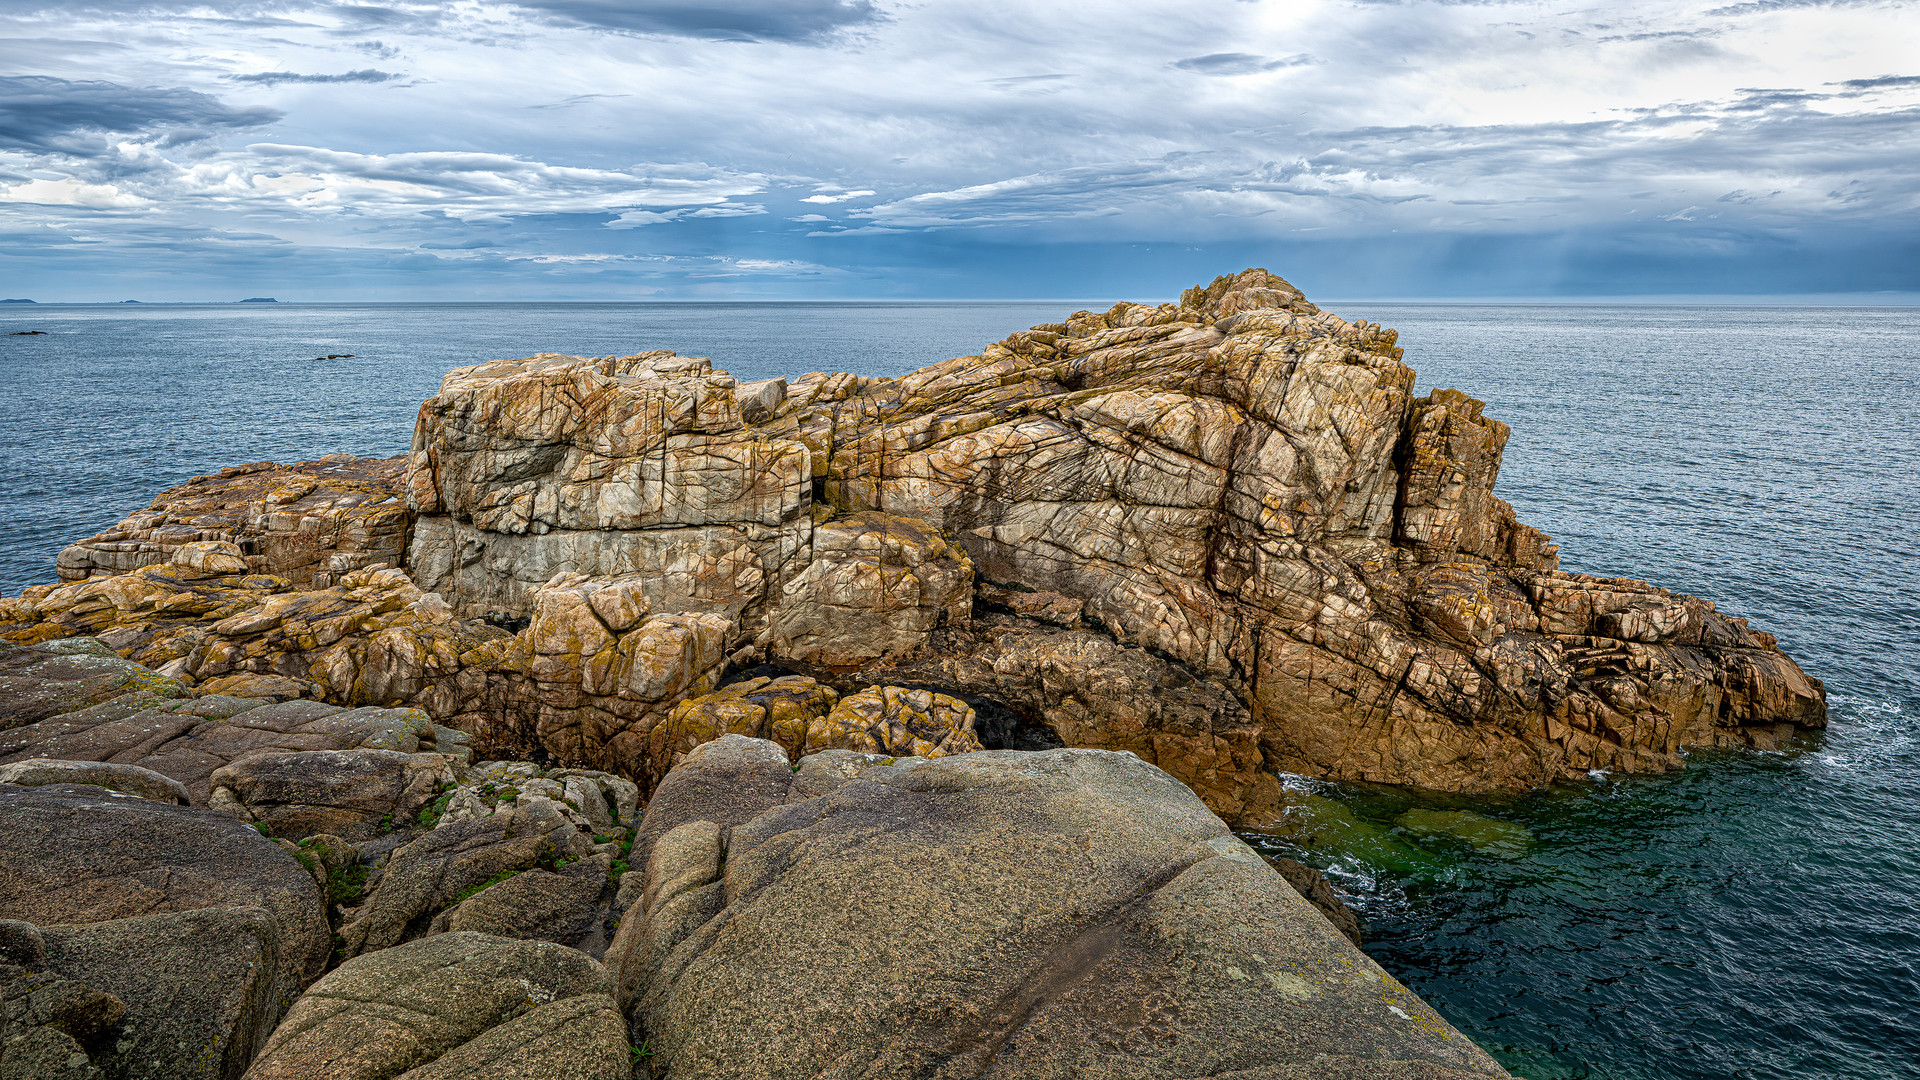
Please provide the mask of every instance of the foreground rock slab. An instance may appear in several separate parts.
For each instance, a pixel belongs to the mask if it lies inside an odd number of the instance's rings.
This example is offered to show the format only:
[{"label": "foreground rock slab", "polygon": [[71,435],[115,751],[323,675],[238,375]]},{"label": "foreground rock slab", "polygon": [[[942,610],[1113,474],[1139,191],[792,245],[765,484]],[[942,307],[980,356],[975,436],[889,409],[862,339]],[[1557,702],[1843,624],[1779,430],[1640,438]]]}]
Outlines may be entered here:
[{"label": "foreground rock slab", "polygon": [[[62,983],[60,1016],[7,1015],[8,1031],[0,1035],[0,1063],[55,1050],[49,1024],[79,1041],[71,1075],[160,1080],[235,1080],[293,999],[323,970],[332,944],[319,889],[300,863],[252,828],[218,813],[149,800],[86,785],[0,786],[0,821],[5,823],[6,843],[0,846],[0,921],[0,949],[35,982],[5,992],[9,1004],[23,990],[30,1001],[56,992],[47,980]],[[78,1027],[60,1018],[88,999],[99,1004],[82,1012],[114,1018]]]},{"label": "foreground rock slab", "polygon": [[599,963],[572,949],[550,943],[512,940],[475,933],[449,933],[351,960],[314,985],[293,1007],[246,1074],[246,1080],[444,1080],[488,1077],[497,1080],[629,1080],[633,1073],[624,1024],[610,996],[607,974]]},{"label": "foreground rock slab", "polygon": [[730,736],[688,756],[663,785],[641,831],[652,838],[644,893],[609,954],[622,1004],[655,1051],[655,1074],[676,1077],[819,1077],[1504,1077],[1493,1061],[1354,947],[1179,782],[1132,755],[1100,751],[984,752],[903,764],[790,770],[776,744]]}]

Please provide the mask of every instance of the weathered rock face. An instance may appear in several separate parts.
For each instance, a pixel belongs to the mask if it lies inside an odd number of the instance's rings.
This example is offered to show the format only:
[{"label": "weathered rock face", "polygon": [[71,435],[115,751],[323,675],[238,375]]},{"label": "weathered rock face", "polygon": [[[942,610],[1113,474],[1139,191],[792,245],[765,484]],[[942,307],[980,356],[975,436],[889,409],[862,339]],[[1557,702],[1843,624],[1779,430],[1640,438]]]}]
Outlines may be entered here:
[{"label": "weathered rock face", "polygon": [[[17,1076],[98,1076],[161,1080],[235,1080],[289,1004],[322,970],[332,945],[318,887],[296,860],[252,828],[217,813],[156,802],[82,785],[0,786],[0,819],[6,823],[7,844],[0,846],[0,921],[0,966],[0,984],[27,977],[29,985],[8,985],[0,1025],[0,1057]],[[62,1057],[54,1026],[74,1043]],[[32,1006],[16,1016],[16,991]],[[9,963],[26,969],[9,975]]]},{"label": "weathered rock face", "polygon": [[627,916],[609,957],[619,999],[653,1048],[655,1076],[693,1077],[942,1076],[1016,1077],[1285,1075],[1450,1078],[1505,1076],[1495,1063],[1357,950],[1176,780],[1130,755],[1088,750],[976,753],[831,777],[828,770],[789,772],[779,747],[730,736],[691,755],[664,782],[642,833],[653,836],[643,898]]},{"label": "weathered rock face", "polygon": [[[181,681],[256,693],[300,688],[339,704],[420,707],[499,757],[542,754],[655,782],[693,733],[749,730],[717,714],[669,719],[737,667],[768,661],[831,681],[842,694],[873,684],[960,694],[1018,717],[985,725],[990,744],[1128,748],[1191,785],[1225,816],[1254,823],[1279,809],[1273,770],[1469,791],[1536,784],[1596,770],[1677,769],[1685,746],[1772,746],[1825,722],[1824,690],[1761,634],[1702,601],[1626,579],[1600,580],[1557,570],[1557,549],[1492,493],[1508,430],[1457,390],[1418,397],[1393,332],[1319,311],[1285,281],[1256,269],[1188,291],[1178,303],[1084,312],[895,380],[819,374],[742,386],[704,360],[657,353],[593,359],[545,355],[455,370],[420,411],[403,487],[414,517],[405,569],[286,577],[240,534],[168,535],[167,563],[0,600],[0,638],[22,644],[87,633]],[[388,504],[317,487],[301,495],[360,514]]]},{"label": "weathered rock face", "polygon": [[215,476],[197,476],[158,495],[147,510],[135,513],[112,529],[70,545],[60,553],[57,566],[62,581],[123,574],[141,567],[172,563],[183,548],[208,542],[232,546],[225,554],[241,560],[234,572],[283,576],[298,586],[323,588],[355,569],[398,566],[406,546],[409,515],[396,490],[406,459],[362,459],[338,453],[315,461],[283,466],[271,461],[228,467]]},{"label": "weathered rock face", "polygon": [[600,964],[572,949],[548,943],[504,939],[477,933],[449,933],[348,961],[301,996],[245,1075],[250,1080],[452,1080],[459,1078],[626,1080],[632,1070],[624,1025],[608,994],[608,976]]},{"label": "weathered rock face", "polygon": [[[98,784],[150,798],[182,794],[196,805],[207,805],[216,771],[249,756],[304,751],[399,751],[403,756],[431,750],[438,761],[472,759],[466,734],[434,723],[418,709],[345,708],[302,699],[275,703],[216,694],[197,697],[161,697],[147,689],[101,689],[95,668],[52,663],[106,651],[97,640],[79,638],[0,651],[0,664],[37,672],[49,679],[40,692],[27,698],[34,706],[11,718],[0,710],[0,761],[17,783],[55,783],[54,770],[66,769],[74,782]],[[182,694],[178,684],[108,654],[107,659],[136,673],[112,669],[114,676],[140,688],[159,682]],[[107,699],[73,711],[7,727],[13,721],[42,712],[38,702],[49,697],[71,704],[103,696]],[[158,785],[139,777],[146,772],[157,773]]]}]

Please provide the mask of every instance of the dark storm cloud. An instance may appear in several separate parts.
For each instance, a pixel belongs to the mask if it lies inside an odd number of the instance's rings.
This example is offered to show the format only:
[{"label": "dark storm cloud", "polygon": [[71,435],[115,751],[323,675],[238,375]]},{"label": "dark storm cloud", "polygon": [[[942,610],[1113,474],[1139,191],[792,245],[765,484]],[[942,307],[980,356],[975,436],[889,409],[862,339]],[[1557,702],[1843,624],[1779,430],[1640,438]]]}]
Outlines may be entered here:
[{"label": "dark storm cloud", "polygon": [[76,81],[40,76],[0,76],[0,147],[39,152],[72,153],[85,148],[75,137],[87,132],[132,134],[200,132],[261,126],[281,118],[281,112],[264,108],[235,108],[210,95],[179,88],[138,88],[101,81]]},{"label": "dark storm cloud", "polygon": [[304,74],[288,72],[270,72],[224,75],[224,79],[241,83],[270,86],[289,84],[381,83],[401,78],[399,74],[370,69],[334,74]]},{"label": "dark storm cloud", "polygon": [[682,0],[520,0],[518,6],[549,13],[569,22],[592,27],[647,34],[719,40],[806,43],[819,42],[845,30],[883,19],[872,0],[728,0],[712,3]]},{"label": "dark storm cloud", "polygon": [[1191,57],[1174,62],[1171,66],[1177,69],[1207,75],[1228,76],[1270,72],[1284,68],[1307,65],[1314,62],[1310,55],[1300,54],[1277,59],[1249,53],[1227,52]]}]

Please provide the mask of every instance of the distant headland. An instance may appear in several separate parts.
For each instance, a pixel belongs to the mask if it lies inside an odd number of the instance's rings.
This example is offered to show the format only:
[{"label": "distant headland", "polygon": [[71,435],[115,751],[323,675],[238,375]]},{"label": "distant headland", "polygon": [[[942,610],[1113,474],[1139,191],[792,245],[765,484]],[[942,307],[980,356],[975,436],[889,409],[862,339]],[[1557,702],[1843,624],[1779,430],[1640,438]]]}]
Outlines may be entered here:
[{"label": "distant headland", "polygon": [[277,303],[276,298],[266,297],[251,297],[239,301],[239,303]]},{"label": "distant headland", "polygon": [[0,304],[33,304],[37,301],[30,299],[18,298],[20,299],[0,299]]}]

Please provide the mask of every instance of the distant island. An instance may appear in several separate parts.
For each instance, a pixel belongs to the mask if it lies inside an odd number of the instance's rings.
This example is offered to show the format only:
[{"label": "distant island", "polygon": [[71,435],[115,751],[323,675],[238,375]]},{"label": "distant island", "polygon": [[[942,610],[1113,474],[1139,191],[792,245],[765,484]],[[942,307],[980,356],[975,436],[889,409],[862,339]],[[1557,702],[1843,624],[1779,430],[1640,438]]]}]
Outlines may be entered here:
[{"label": "distant island", "polygon": [[119,302],[122,304],[140,304],[144,302],[136,300],[129,299]]},{"label": "distant island", "polygon": [[241,300],[240,303],[277,303],[276,298],[264,297],[253,297]]},{"label": "distant island", "polygon": [[29,299],[0,299],[0,304],[34,304],[36,301]]}]

